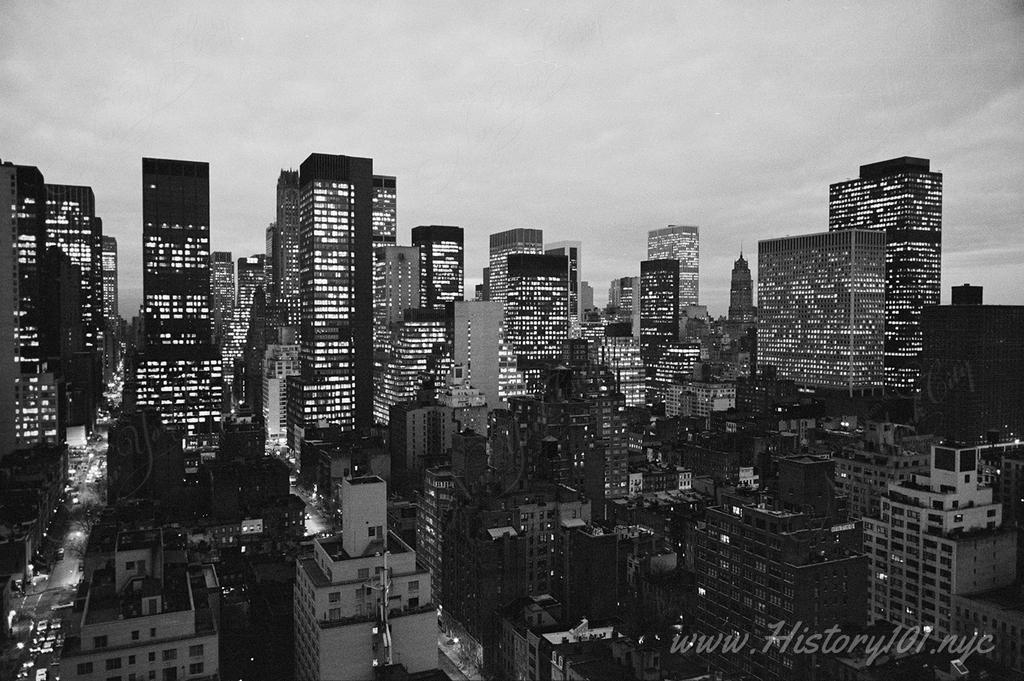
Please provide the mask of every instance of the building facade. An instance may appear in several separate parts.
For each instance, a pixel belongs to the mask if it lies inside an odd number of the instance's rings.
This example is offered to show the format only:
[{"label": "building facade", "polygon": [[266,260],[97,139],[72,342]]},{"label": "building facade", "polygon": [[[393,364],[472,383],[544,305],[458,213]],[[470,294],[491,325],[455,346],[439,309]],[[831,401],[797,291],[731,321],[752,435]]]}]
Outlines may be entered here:
[{"label": "building facade", "polygon": [[490,235],[489,240],[489,266],[486,279],[487,300],[505,303],[508,287],[508,256],[518,254],[543,254],[543,230],[517,228]]},{"label": "building facade", "polygon": [[919,355],[922,349],[920,318],[923,309],[940,303],[942,208],[942,173],[931,172],[928,159],[904,157],[861,166],[859,178],[829,185],[829,230],[869,229],[883,232],[885,236],[885,385],[888,390],[912,390],[917,380]]},{"label": "building facade", "polygon": [[516,254],[507,256],[507,296],[505,300],[505,316],[509,341],[517,358],[531,362],[556,359],[561,355],[563,343],[568,337],[568,266],[565,256]]},{"label": "building facade", "polygon": [[413,227],[412,234],[412,245],[419,247],[420,265],[419,265],[421,305],[426,308],[442,309],[449,303],[464,299],[464,259],[463,228],[454,226],[432,225]]},{"label": "building facade", "polygon": [[883,362],[885,320],[884,311],[885,234],[879,231],[851,229],[759,241],[758,318],[758,366],[775,366],[780,377],[790,379],[801,385],[847,391],[852,394],[881,388],[884,379]]},{"label": "building facade", "polygon": [[664,260],[669,259],[678,261],[679,275],[679,289],[678,296],[680,309],[693,305],[697,305],[699,300],[699,226],[670,225],[665,228],[650,230],[648,234],[648,260]]}]

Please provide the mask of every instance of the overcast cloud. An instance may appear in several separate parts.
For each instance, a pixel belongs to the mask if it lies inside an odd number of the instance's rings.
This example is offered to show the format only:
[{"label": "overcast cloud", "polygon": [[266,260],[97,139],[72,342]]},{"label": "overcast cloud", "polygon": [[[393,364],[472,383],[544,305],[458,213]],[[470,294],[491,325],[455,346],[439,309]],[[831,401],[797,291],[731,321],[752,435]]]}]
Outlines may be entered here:
[{"label": "overcast cloud", "polygon": [[755,267],[757,239],[826,230],[828,184],[857,175],[859,165],[902,155],[927,157],[944,176],[943,300],[954,283],[982,284],[987,302],[1024,304],[1024,11],[1020,2],[872,3],[440,3],[69,3],[6,2],[0,6],[0,158],[39,166],[48,182],[92,185],[106,232],[118,238],[121,256],[121,314],[130,318],[141,300],[141,156],[210,161],[212,248],[242,255],[263,251],[264,228],[274,217],[274,188],[279,168],[296,167],[312,151],[373,157],[376,172],[398,176],[399,241],[417,224],[456,224],[465,227],[468,291],[480,278],[489,233],[517,226],[543,228],[547,240],[582,239],[583,273],[603,303],[610,278],[638,273],[648,229],[675,223],[702,226],[701,297],[715,315],[726,313],[730,269],[741,244]]}]

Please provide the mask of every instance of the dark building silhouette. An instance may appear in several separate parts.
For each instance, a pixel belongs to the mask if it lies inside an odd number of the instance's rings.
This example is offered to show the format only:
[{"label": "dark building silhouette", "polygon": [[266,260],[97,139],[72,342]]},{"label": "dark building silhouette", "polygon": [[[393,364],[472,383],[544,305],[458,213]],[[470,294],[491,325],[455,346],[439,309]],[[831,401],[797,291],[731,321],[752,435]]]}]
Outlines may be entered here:
[{"label": "dark building silhouette", "polygon": [[917,410],[919,432],[937,434],[952,442],[967,445],[982,443],[991,440],[1004,441],[1024,437],[1024,306],[981,305],[981,287],[955,287],[956,304],[926,308],[921,316],[922,348]]},{"label": "dark building silhouette", "polygon": [[299,249],[300,233],[299,210],[299,172],[294,170],[281,170],[276,188],[276,220],[268,227],[267,246],[268,269],[267,296],[269,303],[280,308],[287,325],[298,327],[300,323],[299,280]]},{"label": "dark building silhouette", "polygon": [[518,359],[532,362],[557,359],[561,356],[563,342],[568,335],[568,265],[566,256],[518,253],[507,256],[505,273],[507,285],[505,300],[505,318],[508,338]]},{"label": "dark building silhouette", "polygon": [[322,425],[336,425],[345,430],[363,429],[372,426],[373,389],[372,380],[373,357],[371,344],[373,288],[373,159],[313,153],[300,165],[300,297],[301,303],[300,376],[289,382],[289,440],[293,447],[302,441],[304,430]]},{"label": "dark building silhouette", "polygon": [[127,406],[139,409],[155,408],[166,422],[182,424],[193,445],[201,432],[210,432],[220,420],[223,376],[221,357],[212,343],[211,286],[209,251],[209,164],[204,162],[144,158],[142,162],[143,180],[143,286],[144,346],[134,360],[134,381],[126,382],[126,391],[134,393],[125,400]]},{"label": "dark building silhouette", "polygon": [[929,159],[902,157],[861,166],[859,178],[831,184],[829,190],[829,230],[862,229],[880,230],[885,233],[885,386],[889,390],[911,390],[917,379],[922,340],[920,320],[923,309],[940,303],[942,208],[942,173],[931,172]]},{"label": "dark building silhouette", "polygon": [[731,276],[730,295],[730,304],[728,314],[729,321],[745,323],[753,322],[756,317],[756,309],[753,304],[753,283],[748,263],[741,252],[739,258],[735,261]]},{"label": "dark building silhouette", "polygon": [[412,231],[412,245],[419,247],[420,263],[419,268],[421,304],[423,308],[442,309],[447,303],[464,299],[464,263],[463,228],[455,226],[435,225],[416,226]]}]

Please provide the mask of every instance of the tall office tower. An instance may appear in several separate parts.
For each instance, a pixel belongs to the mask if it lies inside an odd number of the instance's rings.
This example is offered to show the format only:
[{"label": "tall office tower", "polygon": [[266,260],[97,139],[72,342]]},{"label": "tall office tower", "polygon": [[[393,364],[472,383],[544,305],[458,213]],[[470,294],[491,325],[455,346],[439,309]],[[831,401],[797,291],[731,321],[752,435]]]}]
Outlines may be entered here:
[{"label": "tall office tower", "polygon": [[473,387],[482,391],[490,408],[506,408],[510,397],[526,393],[522,376],[518,370],[514,352],[507,338],[506,325],[503,305],[496,301],[459,301],[454,304],[453,361],[455,366],[465,367],[467,380]]},{"label": "tall office tower", "polygon": [[831,461],[805,456],[779,459],[779,489],[774,498],[740,490],[724,493],[719,506],[706,509],[707,528],[696,536],[697,629],[712,636],[736,634],[739,645],[736,651],[715,650],[708,658],[714,668],[766,681],[816,678],[814,657],[791,645],[763,652],[773,635],[789,635],[795,625],[804,636],[817,635],[819,641],[831,627],[864,627],[868,559],[863,555],[858,524],[849,523],[830,483]]},{"label": "tall office tower", "polygon": [[394,323],[391,328],[392,338],[389,344],[389,357],[383,369],[383,374],[374,391],[374,420],[382,425],[388,423],[390,409],[393,405],[415,399],[427,380],[431,383],[430,395],[435,397],[444,384],[451,367],[452,356],[451,339],[451,322],[445,310],[423,309],[409,309],[404,311],[402,322]]},{"label": "tall office tower", "polygon": [[435,600],[442,603],[442,562],[443,526],[445,516],[454,503],[456,492],[456,481],[451,466],[441,466],[424,470],[422,490],[416,493],[417,510],[416,523],[416,548],[418,561],[430,573]]},{"label": "tall office tower", "polygon": [[373,175],[373,249],[397,244],[397,214],[396,203],[397,199],[396,184],[396,178],[392,176]]},{"label": "tall office tower", "polygon": [[299,206],[299,172],[292,170],[281,170],[277,183],[276,198],[276,219],[272,226],[273,232],[269,240],[271,244],[268,289],[270,303],[279,309],[288,325],[298,328],[300,324],[299,280],[299,249],[300,229]]},{"label": "tall office tower", "polygon": [[482,280],[479,300],[480,299],[485,301],[490,300],[489,293],[490,267],[484,267],[482,270]]},{"label": "tall office tower", "polygon": [[626,406],[644,406],[646,397],[645,387],[646,381],[639,339],[632,335],[631,326],[628,322],[605,326],[605,334],[599,343],[597,349],[597,361],[611,371],[615,378],[616,389],[624,395]]},{"label": "tall office tower", "polygon": [[679,269],[679,308],[683,309],[688,306],[699,304],[699,227],[695,226],[671,225],[665,228],[648,231],[648,260],[677,260]]},{"label": "tall office tower", "polygon": [[931,172],[928,159],[901,157],[860,167],[859,178],[829,185],[829,230],[870,229],[885,232],[885,388],[892,390],[908,390],[914,387],[919,371],[918,362],[922,343],[920,317],[923,309],[940,303],[941,267],[942,173]]},{"label": "tall office tower", "polygon": [[560,241],[551,243],[545,246],[544,253],[548,255],[563,256],[567,258],[568,268],[568,311],[571,328],[577,328],[579,323],[582,319],[582,315],[584,308],[581,303],[580,291],[581,285],[580,273],[581,269],[581,241]]},{"label": "tall office tower", "polygon": [[372,382],[373,350],[365,335],[373,329],[373,159],[313,153],[300,165],[300,254],[302,321],[300,336],[300,375],[293,392],[289,383],[289,439],[296,444],[301,443],[305,429],[322,424],[336,425],[346,432],[372,426],[373,388]]},{"label": "tall office tower", "polygon": [[219,344],[223,344],[227,342],[233,316],[235,293],[235,265],[231,252],[213,252],[210,257],[211,294],[213,318],[213,342]]},{"label": "tall office tower", "polygon": [[568,264],[565,256],[523,254],[507,255],[507,292],[505,300],[505,314],[509,340],[517,357],[530,362],[559,359],[564,342],[568,336]]},{"label": "tall office tower", "polygon": [[594,309],[594,291],[592,286],[586,281],[580,281],[580,298],[581,318],[587,310]]},{"label": "tall office tower", "polygon": [[377,678],[394,678],[386,668],[391,664],[402,665],[409,675],[437,669],[437,605],[433,602],[431,574],[417,564],[417,553],[388,528],[386,483],[377,476],[343,478],[340,491],[343,529],[340,537],[313,540],[312,557],[297,559],[294,595],[295,677],[297,681],[339,680],[354,681]]},{"label": "tall office tower", "polygon": [[374,266],[374,352],[386,352],[390,341],[390,326],[402,319],[405,310],[419,308],[422,300],[421,289],[421,260],[419,247],[390,245],[375,249]]},{"label": "tall office tower", "polygon": [[[0,210],[0,280],[8,282],[11,287],[0,296],[0,460],[17,447],[17,432],[15,420],[16,398],[16,385],[20,377],[17,315],[19,311],[19,271],[17,254],[15,250],[20,218],[18,210]],[[0,162],[0,206],[17,207],[23,202],[18,193],[19,184],[18,177],[19,167],[9,163]]]},{"label": "tall office tower", "polygon": [[[238,258],[236,270],[237,285],[235,298],[230,320],[226,330],[227,335],[221,347],[221,353],[224,361],[226,382],[234,383],[235,364],[242,358],[251,317],[255,290],[265,285],[265,254],[255,254],[251,256]],[[241,400],[243,391],[240,385],[235,385],[234,389],[237,399]]]},{"label": "tall office tower", "polygon": [[273,344],[267,346],[264,357],[263,372],[263,413],[267,442],[280,442],[287,436],[287,379],[291,376],[297,376],[299,372],[299,345],[281,345]]},{"label": "tall office tower", "polygon": [[756,317],[756,310],[753,304],[753,289],[752,278],[748,264],[741,251],[739,258],[735,261],[731,276],[730,295],[730,303],[728,315],[730,321],[745,323],[753,322]]},{"label": "tall office tower", "polygon": [[923,432],[936,433],[949,441],[967,445],[993,441],[1009,441],[1024,437],[1024,306],[982,305],[982,287],[953,287],[953,305],[926,307],[921,316],[922,340],[920,390],[916,400],[918,427]]},{"label": "tall office tower", "polygon": [[877,389],[883,385],[885,233],[879,231],[851,229],[759,241],[758,318],[758,366],[775,366],[780,376],[801,385],[846,391],[850,394]]},{"label": "tall office tower", "polygon": [[640,339],[644,364],[653,364],[664,346],[679,339],[680,322],[679,291],[679,279],[680,265],[675,259],[642,260],[640,282]]},{"label": "tall office tower", "polygon": [[882,499],[880,516],[864,520],[864,549],[872,558],[869,582],[869,615],[872,621],[880,620],[910,626],[931,626],[938,635],[952,633],[952,596],[977,593],[1012,584],[1016,577],[1016,531],[1002,524],[1003,505],[993,500],[993,488],[981,484],[977,474],[979,449],[932,446],[929,473],[916,475],[909,481],[890,482]]},{"label": "tall office tower", "polygon": [[422,308],[443,309],[447,303],[464,299],[464,265],[463,228],[454,226],[430,225],[414,227],[412,231],[412,244],[419,247],[420,259],[420,289]]},{"label": "tall office tower", "polygon": [[167,423],[183,424],[187,438],[194,442],[197,434],[219,420],[221,415],[223,371],[219,354],[211,342],[211,290],[209,236],[209,164],[204,162],[143,158],[142,163],[143,195],[143,290],[144,340],[143,355],[136,359],[133,401],[136,409],[155,408]]},{"label": "tall office tower", "polygon": [[83,350],[97,352],[102,349],[103,315],[102,230],[101,222],[95,217],[93,189],[86,186],[46,184],[46,248],[57,248],[67,255],[71,262],[79,271],[81,320],[84,337]]},{"label": "tall office tower", "polygon": [[112,328],[116,326],[119,317],[118,308],[118,255],[117,242],[114,237],[103,235],[102,240],[102,276],[103,298],[103,316],[106,328]]},{"label": "tall office tower", "polygon": [[517,228],[490,235],[489,242],[489,267],[486,272],[487,300],[505,302],[508,288],[508,256],[519,254],[543,254],[543,231],[538,229]]}]

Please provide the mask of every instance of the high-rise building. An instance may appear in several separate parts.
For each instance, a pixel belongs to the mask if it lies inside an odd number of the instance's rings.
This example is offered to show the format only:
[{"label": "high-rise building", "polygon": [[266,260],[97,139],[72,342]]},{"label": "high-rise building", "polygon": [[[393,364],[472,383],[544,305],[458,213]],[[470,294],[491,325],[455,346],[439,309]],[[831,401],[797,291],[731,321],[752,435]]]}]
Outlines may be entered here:
[{"label": "high-rise building", "polygon": [[519,358],[532,362],[557,359],[561,356],[563,344],[568,336],[568,267],[565,256],[521,254],[507,255],[507,292],[505,300],[505,315],[509,340],[515,353]]},{"label": "high-rise building", "polygon": [[490,235],[489,242],[489,268],[487,268],[485,281],[487,290],[487,300],[505,302],[508,288],[508,256],[518,254],[543,254],[543,230],[517,228]]},{"label": "high-rise building", "polygon": [[453,505],[456,492],[456,483],[451,466],[434,467],[424,470],[422,491],[417,493],[416,541],[417,558],[430,574],[436,597],[440,602],[442,581],[442,554],[444,519],[446,514]]},{"label": "high-rise building", "polygon": [[902,157],[861,166],[859,178],[831,184],[829,190],[829,230],[869,229],[885,232],[885,387],[890,390],[911,390],[918,378],[918,363],[922,345],[920,318],[923,309],[940,303],[941,267],[942,174],[931,171],[928,159]]},{"label": "high-rise building", "polygon": [[464,260],[463,231],[461,227],[437,225],[429,225],[412,228],[412,244],[419,247],[420,263],[420,290],[422,307],[442,310],[447,303],[464,299]]},{"label": "high-rise building", "polygon": [[118,305],[118,255],[117,242],[114,237],[103,235],[102,240],[102,275],[103,297],[103,316],[106,328],[112,328],[116,325],[119,318]]},{"label": "high-rise building", "polygon": [[211,342],[211,288],[209,238],[209,165],[204,162],[144,158],[142,162],[143,180],[143,305],[145,339],[142,356],[136,358],[134,381],[125,387],[135,392],[129,401],[136,409],[155,408],[167,422],[182,424],[189,438],[220,420],[222,397],[222,361]]},{"label": "high-rise building", "polygon": [[373,159],[313,153],[300,165],[300,255],[302,319],[300,338],[300,374],[295,391],[289,390],[289,429],[294,432],[289,439],[296,444],[301,443],[303,430],[321,424],[337,426],[346,431],[369,427],[372,423],[373,389],[372,380],[373,346],[364,339],[373,322]]},{"label": "high-rise building", "polygon": [[559,241],[545,245],[544,253],[548,255],[563,256],[567,258],[568,266],[568,310],[570,322],[570,328],[576,328],[582,319],[583,308],[581,298],[581,281],[580,277],[581,265],[581,241]]},{"label": "high-rise building", "polygon": [[387,527],[387,484],[377,476],[362,476],[342,479],[340,492],[343,529],[340,537],[314,540],[311,557],[297,559],[294,595],[295,677],[297,681],[339,680],[358,681],[375,678],[375,670],[400,663],[410,675],[437,669],[437,605],[433,602],[431,574],[417,563],[417,554]]},{"label": "high-rise building", "polygon": [[396,178],[392,176],[373,175],[373,249],[397,244],[397,201]]},{"label": "high-rise building", "polygon": [[90,352],[102,351],[103,319],[102,232],[101,222],[95,216],[93,189],[84,186],[46,184],[46,231],[45,248],[59,248],[78,269],[80,284],[79,299],[83,337],[83,349]]},{"label": "high-rise building", "polygon": [[387,352],[390,335],[390,326],[403,318],[404,310],[420,307],[422,297],[420,271],[421,267],[420,250],[417,246],[401,246],[391,245],[375,249],[374,267],[374,352]]},{"label": "high-rise building", "polygon": [[268,229],[271,233],[268,239],[269,244],[268,253],[268,298],[271,304],[279,309],[284,320],[289,325],[297,328],[300,324],[299,279],[299,238],[300,233],[299,210],[299,172],[294,170],[281,170],[277,183],[276,196],[276,220]]},{"label": "high-rise building", "polygon": [[616,389],[624,395],[626,406],[643,406],[646,400],[644,367],[639,339],[631,334],[631,325],[627,324],[605,326],[605,334],[597,347],[597,361],[611,371],[615,378]]},{"label": "high-rise building", "polygon": [[921,432],[935,433],[953,442],[967,445],[1024,438],[1024,306],[981,305],[981,287],[954,287],[953,304],[926,308],[920,318],[922,348],[919,391],[916,397],[917,416]]},{"label": "high-rise building", "polygon": [[213,339],[215,343],[222,344],[227,342],[229,329],[233,318],[233,314],[235,295],[235,265],[231,252],[218,252],[211,253],[210,261],[211,296],[213,319]]},{"label": "high-rise building", "polygon": [[616,317],[619,321],[630,322],[632,326],[631,333],[638,336],[640,328],[639,324],[640,294],[640,277],[623,277],[612,281],[609,290],[609,298],[608,307],[616,311]]},{"label": "high-rise building", "polygon": [[883,383],[885,234],[879,231],[851,229],[759,241],[758,319],[758,366],[775,366],[779,376],[802,385],[846,391],[851,394],[878,389]]},{"label": "high-rise building", "polygon": [[[17,442],[17,431],[15,418],[16,400],[16,384],[20,377],[17,316],[19,312],[19,267],[15,242],[20,232],[20,214],[15,210],[0,210],[0,280],[8,282],[11,288],[6,289],[0,297],[0,459],[15,449]],[[17,207],[22,201],[18,194],[19,183],[18,178],[19,167],[9,163],[0,163],[0,206]]]},{"label": "high-rise building", "polygon": [[739,258],[735,261],[731,276],[730,295],[730,302],[728,314],[729,321],[744,323],[754,322],[756,315],[756,310],[753,304],[753,288],[752,279],[748,263],[741,252]]},{"label": "high-rise building", "polygon": [[581,319],[585,317],[585,311],[594,309],[594,291],[592,286],[586,281],[580,281],[580,298]]},{"label": "high-rise building", "polygon": [[869,612],[871,621],[886,621],[907,626],[930,626],[939,635],[952,633],[952,597],[959,595],[977,593],[1013,584],[1016,577],[1016,532],[1002,524],[1003,505],[993,499],[993,488],[981,484],[978,475],[978,449],[932,446],[928,473],[914,475],[913,480],[890,482],[881,501],[881,512],[878,517],[864,520],[864,549],[871,557]]},{"label": "high-rise building", "polygon": [[451,323],[446,311],[433,309],[409,309],[404,311],[402,320],[391,325],[391,339],[389,343],[388,359],[384,366],[381,380],[374,388],[374,418],[377,423],[387,424],[391,406],[415,399],[425,382],[430,382],[432,397],[442,388],[451,369],[452,354]]},{"label": "high-rise building", "polygon": [[699,296],[699,226],[670,225],[665,228],[650,230],[648,234],[648,260],[664,260],[669,259],[678,261],[679,275],[679,308],[683,309],[688,306],[698,304]]},{"label": "high-rise building", "polygon": [[263,380],[263,414],[267,441],[279,441],[287,436],[287,389],[288,377],[299,375],[299,345],[282,345],[272,344],[267,347],[265,354]]},{"label": "high-rise building", "polygon": [[679,287],[679,264],[673,258],[641,261],[640,292],[640,336],[645,363],[656,359],[660,346],[679,339],[680,324]]},{"label": "high-rise building", "polygon": [[510,397],[526,393],[522,375],[518,370],[514,352],[508,340],[503,305],[496,301],[461,301],[454,304],[453,361],[455,366],[465,367],[467,379],[472,386],[482,391],[490,408],[505,408]]}]

